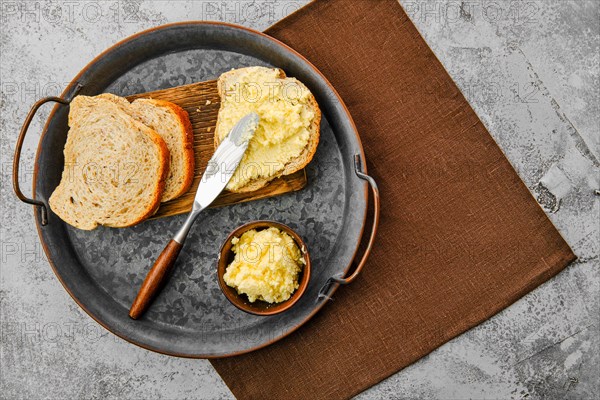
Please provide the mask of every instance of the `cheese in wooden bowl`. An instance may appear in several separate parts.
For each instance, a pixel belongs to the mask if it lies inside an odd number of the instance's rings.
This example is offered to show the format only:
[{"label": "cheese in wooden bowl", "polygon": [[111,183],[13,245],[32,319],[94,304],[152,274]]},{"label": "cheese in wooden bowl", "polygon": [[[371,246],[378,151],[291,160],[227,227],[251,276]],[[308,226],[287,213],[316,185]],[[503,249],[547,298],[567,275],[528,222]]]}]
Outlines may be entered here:
[{"label": "cheese in wooden bowl", "polygon": [[293,305],[303,293],[308,283],[310,272],[310,262],[306,247],[300,237],[290,227],[271,221],[255,221],[237,229],[229,235],[221,250],[218,269],[219,282],[226,297],[236,306],[244,311],[261,315],[270,315],[284,311]]}]

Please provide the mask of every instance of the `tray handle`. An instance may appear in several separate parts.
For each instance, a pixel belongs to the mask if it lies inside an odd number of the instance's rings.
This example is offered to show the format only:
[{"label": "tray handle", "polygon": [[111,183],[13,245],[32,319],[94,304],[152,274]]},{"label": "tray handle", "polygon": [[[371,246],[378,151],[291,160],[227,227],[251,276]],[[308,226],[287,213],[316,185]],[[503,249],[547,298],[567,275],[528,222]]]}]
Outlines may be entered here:
[{"label": "tray handle", "polygon": [[82,86],[78,85],[72,96],[68,99],[64,99],[59,97],[46,97],[39,100],[33,105],[26,117],[17,140],[13,162],[13,172],[12,177],[13,185],[13,189],[16,195],[22,202],[39,207],[41,215],[41,223],[43,227],[48,224],[48,213],[46,204],[44,202],[26,197],[21,191],[19,183],[19,166],[22,147],[26,133],[36,113],[41,106],[48,102],[56,102],[64,105],[68,105],[74,96],[78,93]]},{"label": "tray handle", "polygon": [[380,197],[378,187],[374,179],[370,176],[364,173],[362,169],[362,160],[359,154],[355,154],[354,161],[355,173],[359,178],[364,180],[370,185],[373,196],[373,222],[369,240],[366,248],[354,271],[350,276],[344,277],[343,273],[337,274],[329,278],[321,288],[317,300],[319,301],[324,298],[331,299],[330,295],[334,287],[349,284],[357,278],[368,259],[374,243],[379,223],[380,215]]}]

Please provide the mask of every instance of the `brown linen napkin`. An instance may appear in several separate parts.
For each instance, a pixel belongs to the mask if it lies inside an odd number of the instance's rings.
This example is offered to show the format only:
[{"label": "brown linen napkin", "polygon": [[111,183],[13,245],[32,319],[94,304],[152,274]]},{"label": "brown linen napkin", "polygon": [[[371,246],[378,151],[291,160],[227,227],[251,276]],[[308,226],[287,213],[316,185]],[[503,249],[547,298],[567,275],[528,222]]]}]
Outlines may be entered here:
[{"label": "brown linen napkin", "polygon": [[250,354],[212,361],[215,368],[238,399],[335,399],[353,396],[415,361],[461,333],[491,317],[562,270],[575,256],[535,200],[396,0],[316,0],[266,31],[304,55],[329,79],[345,101],[357,125],[365,149],[369,172],[380,185],[382,213],[377,242],[360,278],[349,286],[339,288],[332,301],[306,325],[282,341]]}]

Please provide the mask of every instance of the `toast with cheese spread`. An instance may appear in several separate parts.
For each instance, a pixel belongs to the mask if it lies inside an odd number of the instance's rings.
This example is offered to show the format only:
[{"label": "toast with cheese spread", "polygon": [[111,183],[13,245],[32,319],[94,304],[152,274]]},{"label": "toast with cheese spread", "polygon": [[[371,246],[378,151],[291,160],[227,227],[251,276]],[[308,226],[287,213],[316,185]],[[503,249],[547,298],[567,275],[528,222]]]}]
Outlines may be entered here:
[{"label": "toast with cheese spread", "polygon": [[226,188],[232,192],[249,192],[257,190],[266,185],[272,180],[283,175],[289,175],[305,167],[314,156],[319,141],[321,112],[315,98],[305,85],[296,79],[287,77],[281,69],[261,67],[248,67],[229,71],[220,76],[217,84],[221,102],[214,138],[216,148],[240,119],[251,111],[257,112],[260,118],[258,127],[240,164]]}]

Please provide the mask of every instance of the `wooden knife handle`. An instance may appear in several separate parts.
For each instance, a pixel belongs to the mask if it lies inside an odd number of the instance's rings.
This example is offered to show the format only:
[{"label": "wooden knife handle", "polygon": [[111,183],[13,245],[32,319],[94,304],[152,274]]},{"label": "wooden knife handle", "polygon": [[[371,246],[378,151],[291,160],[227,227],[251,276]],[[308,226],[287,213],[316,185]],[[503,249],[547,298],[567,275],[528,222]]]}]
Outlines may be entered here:
[{"label": "wooden knife handle", "polygon": [[129,316],[133,319],[138,319],[145,311],[155,296],[160,290],[167,279],[183,246],[183,245],[172,239],[159,256],[147,275],[129,311]]}]

